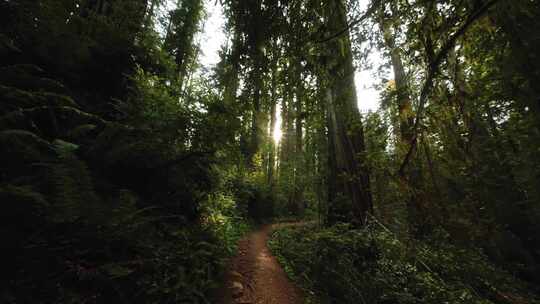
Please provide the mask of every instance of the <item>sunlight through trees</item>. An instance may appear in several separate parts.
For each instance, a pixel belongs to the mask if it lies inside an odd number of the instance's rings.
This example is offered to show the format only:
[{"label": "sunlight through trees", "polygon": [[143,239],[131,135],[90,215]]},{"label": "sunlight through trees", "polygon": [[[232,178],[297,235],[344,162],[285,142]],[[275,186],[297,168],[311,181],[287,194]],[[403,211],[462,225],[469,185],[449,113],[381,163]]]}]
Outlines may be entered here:
[{"label": "sunlight through trees", "polygon": [[[0,303],[221,303],[214,298],[241,236],[260,223],[293,221],[297,224],[268,235],[270,246],[289,276],[311,296],[312,303],[540,304],[540,130],[540,1],[488,0],[82,0],[35,1],[0,1],[0,248],[6,258],[0,260]],[[240,274],[240,284],[249,287],[249,274]]]}]

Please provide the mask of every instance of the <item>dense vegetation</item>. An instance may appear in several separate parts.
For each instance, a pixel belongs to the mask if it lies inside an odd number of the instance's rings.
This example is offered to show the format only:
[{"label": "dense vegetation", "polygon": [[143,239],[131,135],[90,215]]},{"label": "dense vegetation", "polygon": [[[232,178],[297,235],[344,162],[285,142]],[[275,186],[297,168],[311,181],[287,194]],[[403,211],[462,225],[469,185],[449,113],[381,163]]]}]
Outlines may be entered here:
[{"label": "dense vegetation", "polygon": [[[219,284],[224,259],[234,252],[236,240],[254,223],[281,216],[318,219],[318,228],[288,228],[276,233],[270,244],[291,276],[324,303],[537,303],[540,281],[540,66],[537,53],[540,48],[540,2],[507,0],[324,0],[220,0],[226,20],[226,42],[220,53],[220,62],[210,70],[200,66],[197,38],[204,23],[206,2],[199,0],[43,0],[0,1],[0,233],[4,258],[0,263],[0,303],[207,303],[212,289]],[[369,68],[372,53],[381,52],[385,64],[378,67],[380,106],[376,112],[359,113],[364,96],[357,96],[354,79],[355,70]],[[283,134],[279,141],[272,137],[277,127]]]},{"label": "dense vegetation", "polygon": [[408,240],[406,244],[379,222],[372,221],[372,225],[358,229],[342,224],[322,229],[314,227],[290,228],[282,229],[275,232],[270,242],[270,246],[291,278],[305,289],[308,303],[511,303],[540,303],[533,285],[516,278],[515,274],[494,265],[481,250],[456,246],[448,242],[430,243]]}]

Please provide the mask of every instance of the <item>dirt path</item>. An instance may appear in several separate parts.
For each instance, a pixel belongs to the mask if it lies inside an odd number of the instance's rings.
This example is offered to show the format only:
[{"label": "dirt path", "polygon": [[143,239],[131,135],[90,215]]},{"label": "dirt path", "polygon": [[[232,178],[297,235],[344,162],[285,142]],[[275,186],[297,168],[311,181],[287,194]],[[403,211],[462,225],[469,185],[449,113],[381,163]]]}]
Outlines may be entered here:
[{"label": "dirt path", "polygon": [[292,284],[274,256],[273,257],[267,245],[267,240],[272,229],[285,225],[292,225],[290,224],[275,224],[273,225],[267,225],[249,234],[239,242],[238,255],[231,260],[230,270],[225,279],[225,287],[221,293],[219,304],[226,304],[299,304],[303,303],[303,299],[300,289]]}]

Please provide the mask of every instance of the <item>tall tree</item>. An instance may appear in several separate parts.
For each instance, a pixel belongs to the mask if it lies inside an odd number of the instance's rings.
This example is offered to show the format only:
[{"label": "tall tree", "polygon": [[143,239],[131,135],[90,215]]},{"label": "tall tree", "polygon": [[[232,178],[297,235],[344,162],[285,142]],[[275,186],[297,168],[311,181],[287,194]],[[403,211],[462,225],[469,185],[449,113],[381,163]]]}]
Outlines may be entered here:
[{"label": "tall tree", "polygon": [[[333,222],[342,219],[361,225],[365,223],[367,213],[372,211],[372,198],[370,189],[369,172],[365,159],[364,131],[358,106],[354,78],[354,70],[349,30],[345,30],[344,34],[326,42],[327,53],[324,64],[325,73],[326,109],[328,118],[328,127],[330,164],[328,181],[329,185],[329,220]],[[326,1],[323,7],[323,11],[327,30],[326,35],[332,35],[348,28],[347,13],[344,1],[340,0]],[[342,206],[345,204],[351,204],[351,206]]]},{"label": "tall tree", "polygon": [[178,1],[177,8],[170,12],[169,23],[164,44],[165,49],[174,57],[177,69],[178,83],[181,89],[184,84],[185,77],[189,74],[192,61],[196,58],[197,48],[194,42],[195,35],[199,28],[203,13],[203,4],[202,0],[187,0],[185,1]]},{"label": "tall tree", "polygon": [[417,151],[416,145],[413,144],[414,138],[414,116],[411,98],[411,91],[401,54],[401,48],[396,42],[399,32],[400,25],[398,4],[394,0],[387,3],[381,3],[379,14],[379,25],[381,29],[384,43],[390,54],[390,60],[394,76],[395,92],[395,99],[397,110],[399,133],[399,139],[397,145],[397,150],[399,158],[403,158],[410,147],[414,147],[411,152],[411,164],[406,172],[401,170],[400,175],[401,181],[405,188],[404,192],[408,194],[406,200],[407,205],[409,226],[411,233],[417,237],[422,237],[428,234],[433,223],[430,223],[430,215],[423,192],[421,163]]}]

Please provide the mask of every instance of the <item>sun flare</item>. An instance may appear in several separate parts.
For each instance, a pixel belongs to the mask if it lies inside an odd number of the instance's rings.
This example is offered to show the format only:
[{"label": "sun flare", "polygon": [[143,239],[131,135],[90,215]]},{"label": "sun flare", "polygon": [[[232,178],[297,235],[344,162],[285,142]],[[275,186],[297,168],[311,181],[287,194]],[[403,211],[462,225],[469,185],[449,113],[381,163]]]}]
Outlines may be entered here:
[{"label": "sun flare", "polygon": [[270,132],[275,144],[279,144],[283,134],[282,133],[281,127],[282,123],[281,110],[281,105],[279,102],[276,106],[275,121],[274,128]]},{"label": "sun flare", "polygon": [[275,143],[279,143],[281,139],[282,135],[281,129],[279,125],[280,124],[276,124],[272,133],[272,136]]}]

